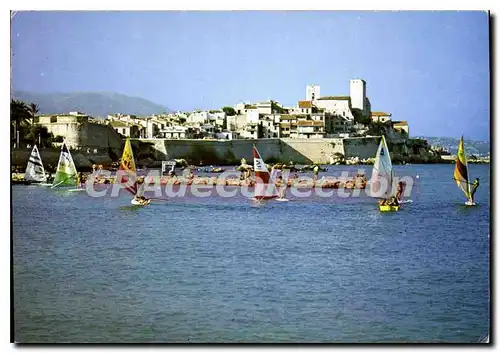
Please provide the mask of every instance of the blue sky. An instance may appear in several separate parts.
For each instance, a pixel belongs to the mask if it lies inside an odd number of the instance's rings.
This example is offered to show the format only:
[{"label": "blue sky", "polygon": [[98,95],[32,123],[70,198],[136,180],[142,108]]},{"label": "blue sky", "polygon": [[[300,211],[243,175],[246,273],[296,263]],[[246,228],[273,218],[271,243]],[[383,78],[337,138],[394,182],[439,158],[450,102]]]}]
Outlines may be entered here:
[{"label": "blue sky", "polygon": [[396,12],[320,11],[298,12],[275,11],[271,12],[19,12],[12,21],[12,84],[14,89],[38,92],[111,91],[140,97],[180,110],[217,108],[243,101],[258,101],[270,98],[287,105],[295,105],[298,100],[305,99],[305,85],[320,84],[322,95],[349,95],[349,78],[363,78],[367,83],[367,94],[374,110],[391,112],[394,120],[408,120],[411,135],[444,136],[461,136],[473,139],[489,139],[489,41],[488,14],[484,12]]}]

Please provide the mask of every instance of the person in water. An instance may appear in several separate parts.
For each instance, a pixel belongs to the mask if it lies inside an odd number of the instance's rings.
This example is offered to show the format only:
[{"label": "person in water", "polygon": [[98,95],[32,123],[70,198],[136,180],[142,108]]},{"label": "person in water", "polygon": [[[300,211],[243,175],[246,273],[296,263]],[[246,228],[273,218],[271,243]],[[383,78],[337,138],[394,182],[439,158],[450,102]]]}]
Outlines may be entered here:
[{"label": "person in water", "polygon": [[470,202],[473,203],[474,201],[474,195],[477,190],[477,189],[479,185],[479,178],[476,178],[472,184],[471,183],[470,198]]}]

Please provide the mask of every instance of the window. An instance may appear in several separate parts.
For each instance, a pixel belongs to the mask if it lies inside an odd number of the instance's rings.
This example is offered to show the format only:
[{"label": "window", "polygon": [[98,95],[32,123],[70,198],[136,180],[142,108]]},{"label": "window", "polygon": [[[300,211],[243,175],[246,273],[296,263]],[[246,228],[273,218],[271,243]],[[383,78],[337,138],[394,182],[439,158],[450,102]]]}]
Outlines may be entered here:
[{"label": "window", "polygon": [[50,119],[50,123],[57,123],[57,117],[56,116],[52,116]]}]

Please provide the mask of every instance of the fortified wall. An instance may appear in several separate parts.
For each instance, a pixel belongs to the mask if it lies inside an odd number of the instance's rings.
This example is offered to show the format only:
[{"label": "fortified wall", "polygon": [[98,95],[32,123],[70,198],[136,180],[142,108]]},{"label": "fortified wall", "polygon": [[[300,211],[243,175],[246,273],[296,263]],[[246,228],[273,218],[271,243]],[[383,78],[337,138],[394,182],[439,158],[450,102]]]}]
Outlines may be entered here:
[{"label": "fortified wall", "polygon": [[[239,164],[242,157],[249,161],[253,160],[252,149],[253,144],[257,147],[263,159],[269,163],[278,162],[287,163],[292,162],[300,164],[309,164],[313,163],[330,164],[336,155],[341,155],[346,159],[357,157],[361,160],[365,159],[374,158],[380,141],[380,137],[360,137],[356,138],[295,139],[286,138],[280,139],[234,140],[223,141],[219,140],[176,140],[164,139],[136,140],[132,142],[135,149],[140,151],[140,155],[154,161],[159,161],[171,159],[186,159],[188,163],[196,165],[203,164]],[[431,151],[425,140],[413,139],[389,140],[388,144],[393,162],[398,163],[404,162],[419,163],[434,163],[442,161],[440,156]]]},{"label": "fortified wall", "polygon": [[55,136],[59,135],[64,137],[68,147],[75,148],[106,149],[111,148],[118,151],[122,148],[122,143],[120,135],[114,129],[108,125],[100,124],[89,122],[87,116],[74,116],[68,115],[62,116],[55,115],[51,116],[43,116],[39,117],[39,123],[44,126]]},{"label": "fortified wall", "polygon": [[[289,139],[229,140],[225,141],[205,140],[178,140],[162,139],[140,140],[140,147],[138,139],[132,143],[144,154],[150,152],[150,158],[156,161],[172,159],[185,159],[192,164],[238,164],[242,158],[253,160],[252,149],[254,144],[264,160],[280,162],[291,162],[302,164],[318,163],[327,164],[331,162],[331,158],[336,154],[345,155],[343,139],[338,138],[328,139]],[[376,145],[373,151],[372,158],[376,150]],[[351,149],[354,154],[355,149]]]},{"label": "fortified wall", "polygon": [[[245,158],[250,164],[253,159],[252,146],[256,146],[264,160],[268,163],[282,162],[280,163],[310,164],[315,163],[330,164],[336,156],[341,155],[346,159],[357,157],[361,159],[374,158],[380,141],[380,137],[364,137],[358,138],[296,139],[221,140],[204,140],[186,139],[182,140],[164,139],[135,139],[131,140],[137,164],[152,167],[158,167],[161,161],[173,159],[185,159],[189,164],[198,165],[232,165],[240,163],[241,158]],[[90,168],[92,164],[99,164],[108,165],[120,158],[124,143],[116,132],[105,125],[91,124],[79,127],[72,140],[74,144],[70,149],[77,168],[82,169]],[[440,156],[431,151],[425,140],[412,139],[388,142],[393,163],[409,162],[414,163],[436,163],[442,161]],[[56,165],[59,157],[59,149],[39,149],[44,165]],[[25,166],[29,157],[31,150],[27,149],[17,149],[12,151],[12,165]]]},{"label": "fortified wall", "polygon": [[[123,146],[123,142],[120,135],[108,125],[98,124],[90,122],[86,117],[76,116],[52,116],[44,116],[40,117],[39,123],[55,135],[63,136],[71,153],[77,169],[82,170],[87,170],[91,168],[92,164],[98,164],[109,165],[114,161],[118,160],[121,155]],[[38,148],[45,167],[51,169],[50,166],[55,167],[58,163],[60,152],[60,148]],[[12,165],[17,166],[26,166],[31,152],[31,148],[23,148],[21,149],[13,149],[11,154],[12,158]]]}]

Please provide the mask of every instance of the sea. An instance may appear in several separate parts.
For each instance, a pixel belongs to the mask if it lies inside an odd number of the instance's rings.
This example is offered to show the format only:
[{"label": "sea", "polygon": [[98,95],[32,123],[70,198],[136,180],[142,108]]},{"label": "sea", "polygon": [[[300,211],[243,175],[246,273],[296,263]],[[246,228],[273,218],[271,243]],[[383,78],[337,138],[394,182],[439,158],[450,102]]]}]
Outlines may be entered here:
[{"label": "sea", "polygon": [[[464,195],[453,180],[453,164],[395,166],[396,174],[416,181],[399,212],[380,213],[374,199],[365,194],[300,197],[287,193],[288,202],[269,201],[257,203],[238,193],[233,197],[207,196],[160,197],[145,208],[130,205],[131,196],[122,190],[118,197],[92,197],[84,193],[39,186],[12,185],[12,217],[13,329],[15,341],[25,343],[324,343],[473,343],[490,331],[490,165],[469,165],[470,179],[480,178],[480,185],[475,196],[476,207],[466,207]],[[371,174],[371,166],[329,166],[320,176],[339,175],[343,172]]]}]

